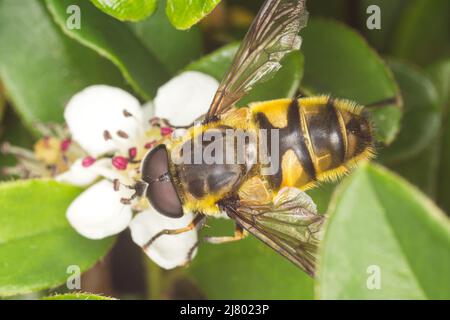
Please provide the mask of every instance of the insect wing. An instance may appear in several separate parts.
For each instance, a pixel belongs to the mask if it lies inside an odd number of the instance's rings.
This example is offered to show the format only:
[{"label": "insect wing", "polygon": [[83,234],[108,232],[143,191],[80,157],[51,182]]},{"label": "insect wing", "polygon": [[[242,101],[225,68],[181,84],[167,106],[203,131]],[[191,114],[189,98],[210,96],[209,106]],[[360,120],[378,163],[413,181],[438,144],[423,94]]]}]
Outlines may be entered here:
[{"label": "insect wing", "polygon": [[251,90],[255,83],[266,80],[281,67],[280,61],[287,53],[300,48],[301,38],[298,34],[301,28],[306,26],[308,15],[305,6],[305,0],[267,0],[255,18],[240,47],[236,54],[231,66],[221,83],[205,118],[206,122],[225,112],[236,102]]},{"label": "insect wing", "polygon": [[245,229],[261,240],[309,274],[314,277],[317,248],[322,236],[322,228],[325,218],[323,215],[317,214],[315,205],[312,201],[310,197],[300,190],[293,188],[283,188],[279,193],[272,203],[262,205],[242,203],[240,206],[229,206],[225,208],[226,213]]}]

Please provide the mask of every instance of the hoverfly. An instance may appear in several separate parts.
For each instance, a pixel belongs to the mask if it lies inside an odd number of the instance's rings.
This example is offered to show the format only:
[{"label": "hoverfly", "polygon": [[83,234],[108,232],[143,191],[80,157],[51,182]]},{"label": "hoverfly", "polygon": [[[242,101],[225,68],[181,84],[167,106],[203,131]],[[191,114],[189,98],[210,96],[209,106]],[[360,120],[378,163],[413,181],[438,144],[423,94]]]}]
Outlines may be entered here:
[{"label": "hoverfly", "polygon": [[[141,165],[142,180],[136,188],[141,196],[145,195],[154,208],[162,214],[174,218],[181,217],[186,212],[195,212],[195,218],[187,227],[175,230],[163,230],[148,241],[144,248],[148,247],[160,236],[181,233],[195,228],[203,223],[206,217],[224,212],[237,223],[234,236],[205,238],[209,243],[220,243],[238,240],[251,233],[309,274],[314,275],[315,256],[324,219],[323,215],[317,214],[315,204],[304,192],[320,181],[336,179],[360,161],[371,157],[373,145],[372,126],[358,105],[348,101],[321,96],[258,102],[242,108],[236,108],[235,103],[249,92],[256,83],[265,80],[281,67],[280,61],[287,53],[300,48],[301,39],[298,33],[306,24],[308,16],[305,6],[305,0],[267,0],[255,18],[229,69],[219,87],[208,111],[202,118],[201,123],[188,128],[183,136],[166,138],[157,146],[146,154]],[[236,144],[242,148],[243,162],[209,163],[203,159],[199,162],[184,162],[179,159],[194,159],[191,147],[197,143],[206,149],[214,140],[202,139],[209,135],[228,149],[229,140],[226,133],[229,129],[240,130],[255,138],[257,130],[277,131],[279,136],[266,138],[268,159],[280,163],[276,171],[264,175],[262,170],[267,169],[267,163],[249,160],[259,148],[260,138],[246,140]],[[273,145],[278,145],[278,152],[271,154]]]}]

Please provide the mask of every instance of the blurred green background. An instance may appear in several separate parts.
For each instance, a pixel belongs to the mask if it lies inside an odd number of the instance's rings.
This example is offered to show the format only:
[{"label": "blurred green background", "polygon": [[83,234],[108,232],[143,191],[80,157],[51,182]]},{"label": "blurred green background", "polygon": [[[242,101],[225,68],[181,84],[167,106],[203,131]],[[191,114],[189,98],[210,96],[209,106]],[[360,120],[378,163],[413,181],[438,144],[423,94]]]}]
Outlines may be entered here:
[{"label": "blurred green background", "polygon": [[[450,299],[450,228],[447,214],[450,210],[450,119],[448,115],[450,84],[450,1],[444,0],[308,0],[309,24],[301,33],[303,40],[301,51],[292,53],[283,60],[283,68],[270,81],[258,85],[240,106],[249,102],[307,94],[330,94],[366,105],[393,98],[389,103],[371,110],[377,133],[377,164],[364,165],[341,183],[325,184],[309,192],[321,211],[330,215],[319,258],[319,277],[312,279],[254,238],[218,246],[203,244],[191,266],[171,271],[160,270],[132,242],[127,231],[115,238],[98,241],[84,239],[73,231],[65,220],[65,208],[81,190],[44,181],[15,181],[14,177],[2,176],[0,187],[0,296],[34,298],[68,291],[64,287],[67,264],[79,264],[84,272],[81,290],[119,298],[156,299],[202,298],[217,299],[391,299]],[[181,0],[164,0],[128,1],[114,10],[94,0],[0,0],[0,141],[31,148],[38,136],[33,123],[62,122],[64,106],[73,94],[92,84],[102,83],[124,88],[144,102],[152,99],[158,87],[183,70],[197,70],[221,79],[262,1],[254,0],[197,0],[189,7]],[[204,234],[230,235],[233,229],[231,221],[210,219]],[[68,7],[75,4],[81,8],[81,30],[67,29]],[[381,288],[370,289],[371,265],[381,269]],[[379,7],[380,29],[368,29],[367,19],[376,19]],[[15,159],[1,154],[0,166],[12,165]],[[33,230],[22,223],[25,218],[32,222]]]}]

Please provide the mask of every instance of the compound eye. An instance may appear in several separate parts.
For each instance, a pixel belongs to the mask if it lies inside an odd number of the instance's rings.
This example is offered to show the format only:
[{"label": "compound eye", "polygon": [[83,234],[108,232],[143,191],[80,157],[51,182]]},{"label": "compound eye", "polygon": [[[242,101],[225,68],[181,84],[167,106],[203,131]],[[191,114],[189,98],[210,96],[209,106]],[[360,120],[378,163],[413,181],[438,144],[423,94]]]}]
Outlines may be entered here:
[{"label": "compound eye", "polygon": [[149,152],[145,157],[143,161],[141,170],[142,174],[142,180],[148,184],[146,195],[153,207],[159,212],[167,217],[178,218],[183,216],[183,211],[182,204],[170,175],[169,168],[169,159],[165,145],[159,145]]}]

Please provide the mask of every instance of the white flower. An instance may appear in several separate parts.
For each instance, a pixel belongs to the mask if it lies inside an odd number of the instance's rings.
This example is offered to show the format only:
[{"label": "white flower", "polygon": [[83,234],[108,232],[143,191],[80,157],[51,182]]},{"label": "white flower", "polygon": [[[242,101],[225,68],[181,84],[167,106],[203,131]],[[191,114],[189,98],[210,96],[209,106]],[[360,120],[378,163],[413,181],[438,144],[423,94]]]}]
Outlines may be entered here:
[{"label": "white flower", "polygon": [[[138,100],[130,94],[121,89],[102,85],[96,85],[87,88],[78,93],[73,96],[67,105],[64,114],[65,120],[74,140],[79,143],[81,147],[91,155],[95,157],[110,151],[115,151],[117,147],[113,140],[105,141],[103,135],[105,129],[114,134],[120,130],[125,132],[134,140],[139,133],[140,127],[136,125],[136,120],[142,122],[142,112],[140,104]],[[123,117],[123,110],[130,112],[135,117]]]},{"label": "white flower", "polygon": [[101,180],[86,190],[72,202],[67,211],[67,217],[71,225],[83,236],[92,239],[101,239],[120,232],[127,228],[132,218],[132,211],[131,206],[124,205],[120,205],[120,197],[119,193],[114,191],[112,183],[106,180]]},{"label": "white flower", "polygon": [[178,126],[189,125],[202,115],[206,113],[211,102],[218,87],[218,82],[213,78],[205,75],[199,72],[189,71],[181,74],[160,87],[154,100],[155,108],[155,115],[158,117],[168,119],[172,125]]},{"label": "white flower", "polygon": [[[197,231],[193,230],[187,232],[158,238],[149,248],[146,253],[152,260],[157,262],[160,266],[166,269],[171,269],[186,263],[190,250],[194,247],[197,241]],[[191,212],[178,219],[169,218],[160,214],[154,210],[147,210],[136,215],[129,225],[133,241],[142,247],[155,235],[163,229],[175,229],[185,227],[191,222],[194,216]],[[196,248],[191,254],[192,259],[196,253]]]},{"label": "white flower", "polygon": [[[81,186],[91,184],[99,177],[106,178],[92,185],[73,201],[67,211],[67,217],[71,225],[83,236],[93,239],[99,239],[113,235],[130,227],[133,241],[142,246],[157,233],[164,229],[175,229],[187,226],[194,217],[190,212],[181,218],[174,219],[163,216],[150,207],[142,208],[142,202],[134,201],[130,205],[123,199],[129,199],[134,192],[127,187],[133,185],[139,164],[134,164],[145,155],[151,145],[155,129],[148,126],[148,115],[167,119],[172,125],[187,125],[206,112],[218,87],[217,80],[198,72],[185,72],[171,80],[159,89],[153,103],[147,103],[143,109],[137,99],[122,89],[99,85],[89,87],[74,96],[67,105],[64,116],[72,137],[90,156],[76,161],[69,170],[56,177],[57,180]],[[146,250],[146,254],[163,268],[169,269],[185,264],[190,251],[197,242],[197,231],[193,230],[179,235],[164,235],[159,238]],[[141,211],[132,219],[133,209]]]}]

